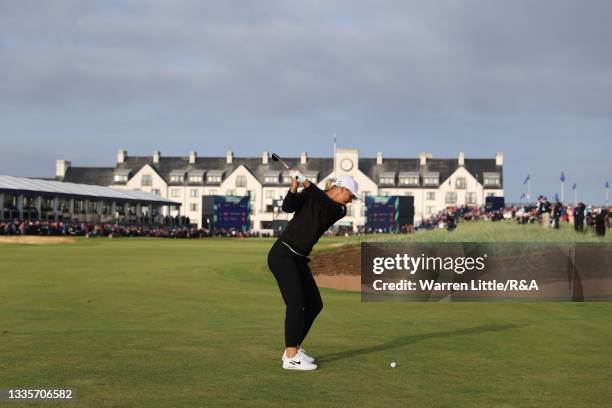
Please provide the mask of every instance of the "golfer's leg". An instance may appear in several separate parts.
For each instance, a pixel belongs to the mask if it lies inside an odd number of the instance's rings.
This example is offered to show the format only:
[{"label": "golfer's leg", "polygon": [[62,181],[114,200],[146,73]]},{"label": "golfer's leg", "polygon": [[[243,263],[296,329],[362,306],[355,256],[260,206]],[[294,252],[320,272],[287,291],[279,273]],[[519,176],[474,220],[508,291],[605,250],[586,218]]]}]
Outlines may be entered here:
[{"label": "golfer's leg", "polygon": [[285,327],[285,343],[286,347],[295,347],[299,344],[303,330],[303,316],[304,298],[302,288],[302,284],[299,270],[295,260],[285,254],[281,248],[273,248],[268,258],[268,264],[272,272],[276,279],[284,301],[286,306]]},{"label": "golfer's leg", "polygon": [[314,321],[323,308],[323,305],[319,290],[313,277],[310,269],[307,264],[302,264],[300,267],[304,297],[304,302],[303,323],[301,337],[298,344],[302,344],[302,342],[308,333]]}]

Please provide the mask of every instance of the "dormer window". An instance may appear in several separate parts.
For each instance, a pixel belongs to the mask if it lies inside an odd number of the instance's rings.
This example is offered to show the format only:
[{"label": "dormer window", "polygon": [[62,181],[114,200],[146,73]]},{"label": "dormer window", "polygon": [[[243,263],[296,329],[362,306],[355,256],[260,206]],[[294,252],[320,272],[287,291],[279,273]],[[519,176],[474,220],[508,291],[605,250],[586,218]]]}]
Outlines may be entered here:
[{"label": "dormer window", "polygon": [[426,173],[423,177],[423,184],[427,186],[437,186],[439,183],[439,173]]},{"label": "dormer window", "polygon": [[275,184],[279,183],[279,179],[280,173],[279,171],[266,171],[264,174],[264,183],[269,184]]},{"label": "dormer window", "polygon": [[379,181],[381,185],[395,185],[395,172],[383,172],[380,176],[380,177]]},{"label": "dormer window", "polygon": [[117,182],[126,182],[130,179],[129,178],[131,171],[132,170],[123,168],[121,169],[117,169],[115,172],[114,177],[114,181]]},{"label": "dormer window", "polygon": [[418,186],[419,184],[419,173],[415,172],[400,172],[399,177],[399,184],[401,185]]},{"label": "dormer window", "polygon": [[223,170],[208,170],[207,173],[206,177],[207,183],[221,183],[223,174]]},{"label": "dormer window", "polygon": [[189,170],[187,174],[188,178],[188,182],[192,184],[202,184],[204,177],[205,170],[193,168]]}]

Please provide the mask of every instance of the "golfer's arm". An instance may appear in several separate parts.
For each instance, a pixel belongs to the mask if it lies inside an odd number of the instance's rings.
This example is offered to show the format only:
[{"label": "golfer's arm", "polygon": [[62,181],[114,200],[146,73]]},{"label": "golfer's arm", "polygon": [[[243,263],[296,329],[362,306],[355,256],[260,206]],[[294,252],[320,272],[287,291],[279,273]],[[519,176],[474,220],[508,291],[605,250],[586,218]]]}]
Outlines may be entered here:
[{"label": "golfer's arm", "polygon": [[283,212],[291,213],[298,210],[303,204],[306,200],[308,196],[309,188],[312,184],[309,180],[304,180],[304,188],[301,192],[297,193],[297,187],[293,188],[293,185],[289,190],[283,201],[282,207],[281,208]]}]

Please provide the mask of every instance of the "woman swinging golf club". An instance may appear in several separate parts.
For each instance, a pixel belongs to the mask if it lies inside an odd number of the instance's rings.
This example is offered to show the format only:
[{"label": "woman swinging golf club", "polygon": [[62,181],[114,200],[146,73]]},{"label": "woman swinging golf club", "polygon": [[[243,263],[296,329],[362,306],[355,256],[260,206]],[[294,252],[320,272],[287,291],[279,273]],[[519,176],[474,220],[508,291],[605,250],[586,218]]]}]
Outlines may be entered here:
[{"label": "woman swinging golf club", "polygon": [[[354,199],[361,199],[358,193],[358,185],[351,176],[340,176],[327,182],[325,192],[304,177],[299,171],[293,170],[290,174],[292,183],[282,205],[282,211],[295,214],[268,253],[268,265],[276,279],[286,306],[285,325],[285,350],[282,357],[282,365],[283,369],[306,370],[316,370],[315,359],[306,354],[301,345],[313,323],[323,306],[318,288],[308,265],[310,252],[323,233],[337,221],[346,215],[346,205]],[[297,189],[301,181],[304,187],[298,194]]]}]

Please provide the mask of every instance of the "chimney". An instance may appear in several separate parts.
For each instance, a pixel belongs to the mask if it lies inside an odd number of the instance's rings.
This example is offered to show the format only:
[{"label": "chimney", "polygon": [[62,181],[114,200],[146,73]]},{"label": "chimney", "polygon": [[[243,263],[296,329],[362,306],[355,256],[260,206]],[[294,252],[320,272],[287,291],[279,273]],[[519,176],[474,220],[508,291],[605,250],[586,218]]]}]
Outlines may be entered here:
[{"label": "chimney", "polygon": [[231,164],[233,161],[233,152],[230,150],[228,150],[226,154],[226,162],[227,164]]},{"label": "chimney", "polygon": [[67,170],[71,165],[71,162],[66,160],[56,160],[56,178],[64,178]]},{"label": "chimney", "polygon": [[189,154],[189,164],[194,164],[196,163],[197,153],[196,151],[192,150]]},{"label": "chimney", "polygon": [[378,165],[382,165],[383,161],[383,157],[382,152],[377,152],[376,163]]},{"label": "chimney", "polygon": [[432,157],[431,153],[428,153],[424,152],[419,154],[420,164],[421,166],[425,166],[427,163],[427,159],[433,158]]},{"label": "chimney", "polygon": [[496,165],[497,166],[502,166],[503,164],[503,153],[501,152],[497,152],[495,157]]},{"label": "chimney", "polygon": [[300,159],[300,163],[302,164],[306,164],[307,162],[307,153],[305,152],[301,152]]},{"label": "chimney", "polygon": [[463,166],[465,165],[465,161],[464,152],[460,152],[459,155],[458,160],[458,164],[459,166]]},{"label": "chimney", "polygon": [[268,164],[268,158],[269,160],[268,151],[264,151],[262,154],[262,164]]},{"label": "chimney", "polygon": [[155,150],[153,153],[153,163],[159,163],[160,157],[160,152],[159,150]]},{"label": "chimney", "polygon": [[119,149],[118,153],[117,154],[117,163],[124,163],[127,157],[127,151],[124,149]]}]

